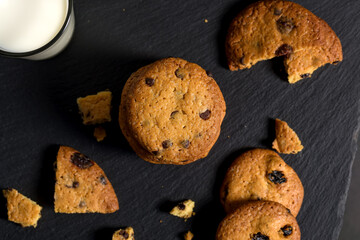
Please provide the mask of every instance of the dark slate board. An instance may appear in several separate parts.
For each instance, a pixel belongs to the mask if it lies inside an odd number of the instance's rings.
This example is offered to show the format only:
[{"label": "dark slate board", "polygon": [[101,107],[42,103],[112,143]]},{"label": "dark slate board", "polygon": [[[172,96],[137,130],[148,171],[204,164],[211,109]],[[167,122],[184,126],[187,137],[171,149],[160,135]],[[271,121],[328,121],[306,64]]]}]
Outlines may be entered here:
[{"label": "dark slate board", "polygon": [[[249,70],[231,72],[227,69],[224,53],[224,38],[231,19],[251,1],[228,0],[150,1],[139,0],[105,1],[95,0],[89,1],[75,0],[76,26],[74,38],[66,50],[56,58],[40,62],[0,58],[0,101],[1,106],[0,125],[0,188],[13,187],[38,202],[44,207],[37,230],[30,228],[24,229],[6,220],[5,209],[1,204],[0,231],[2,239],[111,239],[112,232],[122,226],[132,225],[136,230],[136,239],[181,239],[181,234],[191,228],[197,239],[214,239],[217,226],[224,216],[218,197],[219,188],[226,170],[236,156],[248,149],[256,147],[270,148],[274,132],[273,119],[278,117],[287,121],[298,133],[305,147],[304,151],[294,156],[283,156],[286,162],[296,170],[303,182],[305,190],[305,199],[298,219],[304,239],[337,239],[340,231],[357,139],[354,135],[358,122],[359,108],[359,48],[360,2],[356,0],[297,1],[328,22],[342,40],[345,59],[337,66],[327,66],[316,71],[312,78],[293,85],[288,84],[280,70],[282,60],[275,60],[259,63]],[[219,139],[207,158],[186,166],[152,165],[138,158],[131,149],[122,135],[117,124],[117,110],[123,85],[132,72],[138,68],[153,61],[168,56],[177,56],[199,64],[212,72],[223,92],[227,105],[227,112]],[[60,144],[72,146],[93,158],[104,169],[116,190],[120,203],[120,211],[110,215],[92,214],[75,215],[55,214],[53,210],[53,194],[54,174],[52,165],[55,160],[57,148]],[[92,135],[92,128],[82,126],[75,99],[105,89],[113,90],[113,122],[106,125],[110,137],[98,144]],[[186,222],[171,216],[167,212],[172,203],[187,198],[196,200],[196,216]]]}]

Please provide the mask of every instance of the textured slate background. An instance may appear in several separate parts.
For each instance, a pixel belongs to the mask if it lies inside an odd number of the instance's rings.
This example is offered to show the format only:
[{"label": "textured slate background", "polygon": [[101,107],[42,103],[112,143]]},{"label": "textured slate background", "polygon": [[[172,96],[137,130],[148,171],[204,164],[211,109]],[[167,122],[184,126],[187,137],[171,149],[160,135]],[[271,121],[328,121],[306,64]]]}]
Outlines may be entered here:
[{"label": "textured slate background", "polygon": [[[74,38],[66,50],[56,58],[40,62],[0,58],[0,105],[0,188],[13,187],[45,207],[37,229],[28,228],[24,229],[6,220],[5,207],[0,208],[0,232],[3,239],[111,239],[112,232],[122,226],[132,225],[135,229],[137,239],[180,239],[182,233],[190,229],[195,233],[197,239],[213,239],[218,224],[224,216],[218,197],[220,184],[227,168],[236,156],[248,149],[256,147],[269,148],[274,135],[274,118],[278,117],[287,121],[298,133],[305,147],[304,151],[294,156],[283,156],[286,162],[296,170],[303,182],[305,190],[305,197],[302,209],[298,217],[304,239],[337,239],[340,231],[357,138],[354,134],[358,123],[359,109],[359,48],[360,2],[356,0],[296,1],[327,21],[342,40],[345,60],[337,66],[327,66],[316,71],[312,78],[293,85],[287,83],[280,69],[282,64],[280,59],[259,63],[249,70],[231,72],[227,69],[223,46],[226,32],[231,20],[240,10],[253,1],[228,0],[156,1],[133,0],[89,1],[75,0],[76,26]],[[211,71],[223,92],[227,105],[227,112],[219,139],[207,158],[186,166],[152,165],[138,158],[122,136],[116,121],[118,104],[123,85],[132,72],[138,68],[153,61],[168,56],[180,57],[199,64]],[[104,170],[114,186],[120,202],[120,211],[110,215],[92,214],[77,215],[55,214],[53,210],[53,193],[54,175],[52,164],[55,160],[57,149],[60,144],[71,146],[92,157]],[[113,93],[113,122],[105,125],[110,136],[103,142],[98,144],[92,136],[92,128],[83,126],[77,111],[76,98],[109,88]],[[185,222],[166,213],[173,202],[190,198],[196,201],[196,216]]]}]

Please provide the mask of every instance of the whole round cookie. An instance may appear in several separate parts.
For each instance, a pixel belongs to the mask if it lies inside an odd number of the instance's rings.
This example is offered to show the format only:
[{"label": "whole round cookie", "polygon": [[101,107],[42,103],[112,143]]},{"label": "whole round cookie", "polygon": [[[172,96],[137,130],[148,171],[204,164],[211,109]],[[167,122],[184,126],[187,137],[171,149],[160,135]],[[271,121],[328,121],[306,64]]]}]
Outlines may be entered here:
[{"label": "whole round cookie", "polygon": [[270,59],[279,56],[285,56],[284,60],[285,68],[288,74],[288,79],[291,84],[303,78],[310,77],[313,72],[318,68],[328,63],[335,64],[343,60],[342,47],[339,39],[329,25],[324,21],[300,5],[289,1],[277,0],[264,0],[252,4],[239,13],[232,22],[228,31],[226,42],[226,53],[230,70],[235,70],[248,68],[260,61]]},{"label": "whole round cookie", "polygon": [[220,198],[226,212],[230,212],[250,200],[266,200],[278,202],[288,208],[294,216],[297,216],[302,204],[304,194],[304,190],[301,181],[295,171],[283,161],[283,159],[274,151],[263,149],[255,149],[246,152],[241,155],[232,163],[227,172],[220,191]]},{"label": "whole round cookie", "polygon": [[122,132],[136,153],[145,160],[153,163],[164,164],[187,164],[201,158],[205,158],[219,136],[222,121],[225,115],[226,106],[222,93],[212,76],[199,66],[179,58],[166,58],[141,68],[130,76],[123,89],[119,113],[119,121]]},{"label": "whole round cookie", "polygon": [[287,239],[296,240],[300,240],[301,236],[300,229],[294,216],[290,213],[287,210],[284,206],[278,203],[269,201],[256,201],[254,202],[250,202],[241,206],[237,209],[225,217],[219,225],[216,235],[216,240],[283,240]]}]

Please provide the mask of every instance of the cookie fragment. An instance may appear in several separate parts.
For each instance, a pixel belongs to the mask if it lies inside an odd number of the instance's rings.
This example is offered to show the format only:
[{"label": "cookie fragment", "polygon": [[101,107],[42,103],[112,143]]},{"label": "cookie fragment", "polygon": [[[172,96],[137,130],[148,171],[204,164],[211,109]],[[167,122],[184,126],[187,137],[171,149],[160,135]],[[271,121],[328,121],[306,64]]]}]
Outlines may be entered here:
[{"label": "cookie fragment", "polygon": [[41,213],[42,207],[35,202],[21,194],[17,190],[13,189],[4,189],[3,192],[4,197],[7,199],[7,208],[8,220],[19,224],[23,227],[27,227],[31,226],[35,228],[39,219],[41,218]]},{"label": "cookie fragment", "polygon": [[293,129],[290,128],[288,124],[284,121],[279,120],[281,119],[276,119],[275,122],[275,127],[276,137],[274,141],[273,142],[272,148],[279,152],[279,153],[290,154],[295,154],[299,152],[304,148],[299,138]]},{"label": "cookie fragment", "polygon": [[170,211],[170,214],[181,218],[185,218],[185,219],[189,218],[193,216],[193,210],[195,206],[195,202],[189,199],[190,200],[186,200],[180,203],[176,206]]},{"label": "cookie fragment", "polygon": [[106,135],[106,131],[103,127],[99,126],[95,128],[94,131],[94,136],[98,142],[103,141],[105,139]]},{"label": "cookie fragment", "polygon": [[56,174],[55,193],[54,197],[55,201],[54,208],[55,212],[60,213],[87,213],[91,212],[110,213],[117,211],[119,209],[118,200],[111,184],[104,172],[94,161],[74,149],[69,147],[61,146],[58,152],[56,166]]},{"label": "cookie fragment", "polygon": [[184,236],[184,240],[192,240],[194,236],[192,232],[190,231],[189,231],[185,233]]},{"label": "cookie fragment", "polygon": [[134,240],[134,231],[132,227],[128,227],[124,229],[120,229],[115,232],[114,233],[112,239],[113,240]]},{"label": "cookie fragment", "polygon": [[94,95],[89,95],[85,97],[79,97],[77,100],[78,107],[83,120],[83,124],[88,125],[100,124],[111,121],[111,117],[110,113],[111,107],[112,93],[109,91],[102,91]]}]

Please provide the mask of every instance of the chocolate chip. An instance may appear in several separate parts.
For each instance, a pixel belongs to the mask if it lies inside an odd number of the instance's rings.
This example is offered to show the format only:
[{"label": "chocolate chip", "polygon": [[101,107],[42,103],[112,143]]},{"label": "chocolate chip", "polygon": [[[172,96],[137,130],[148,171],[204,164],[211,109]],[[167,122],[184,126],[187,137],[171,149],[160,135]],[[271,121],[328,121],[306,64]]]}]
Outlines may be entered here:
[{"label": "chocolate chip", "polygon": [[158,155],[159,153],[159,151],[153,151],[151,152],[155,155]]},{"label": "chocolate chip", "polygon": [[170,118],[174,118],[174,116],[180,111],[175,110],[177,111],[173,111],[170,115]]},{"label": "chocolate chip", "polygon": [[262,199],[259,197],[257,197],[257,200],[260,201]]},{"label": "chocolate chip", "polygon": [[75,181],[74,180],[72,187],[74,188],[78,188],[79,186],[79,182]]},{"label": "chocolate chip", "polygon": [[282,228],[281,229],[283,232],[284,236],[288,236],[292,234],[293,229],[292,226],[287,225]]},{"label": "chocolate chip", "polygon": [[206,73],[209,77],[213,78],[213,75],[210,71],[206,71]]},{"label": "chocolate chip", "polygon": [[306,74],[302,74],[299,76],[303,79],[304,78],[308,78],[312,75],[309,73],[304,73]]},{"label": "chocolate chip", "polygon": [[275,8],[274,11],[274,15],[277,15],[278,16],[282,14],[282,10],[277,8]]},{"label": "chocolate chip", "polygon": [[334,61],[332,64],[336,65],[337,64],[341,61]]},{"label": "chocolate chip", "polygon": [[284,16],[281,16],[277,21],[277,27],[280,33],[285,34],[286,34],[290,33],[295,26],[292,20]]},{"label": "chocolate chip", "polygon": [[181,141],[183,142],[181,143],[183,147],[187,149],[187,147],[188,149],[190,144],[189,140],[183,140],[185,141]]},{"label": "chocolate chip", "polygon": [[271,173],[269,175],[268,173],[268,177],[270,181],[276,184],[281,184],[287,181],[285,177],[284,178],[284,174],[280,171],[276,171],[276,170]]},{"label": "chocolate chip", "polygon": [[244,58],[246,57],[242,56],[239,60],[240,64],[245,65]]},{"label": "chocolate chip", "polygon": [[183,79],[185,77],[185,73],[183,69],[178,68],[175,72],[176,77],[181,78],[179,79]]},{"label": "chocolate chip", "polygon": [[291,215],[291,210],[287,208],[286,208],[289,214],[290,213]]},{"label": "chocolate chip", "polygon": [[80,201],[79,206],[80,207],[82,208],[86,206],[86,205],[85,201]]},{"label": "chocolate chip", "polygon": [[155,82],[155,79],[151,78],[147,78],[146,77],[145,82],[148,86],[153,86]]},{"label": "chocolate chip", "polygon": [[179,210],[184,210],[186,206],[182,203],[179,203],[177,206]]},{"label": "chocolate chip", "polygon": [[208,120],[209,119],[211,115],[211,111],[209,110],[208,110],[204,111],[205,112],[198,114],[200,115],[200,119],[201,118],[204,120]]},{"label": "chocolate chip", "polygon": [[261,234],[261,232],[256,233],[258,234],[253,234],[252,239],[250,240],[269,240],[269,237],[265,235]]},{"label": "chocolate chip", "polygon": [[163,149],[164,147],[165,149],[170,147],[174,144],[169,140],[166,140],[162,142]]},{"label": "chocolate chip", "polygon": [[121,229],[119,232],[119,235],[125,238],[126,239],[130,238],[129,237],[129,235],[125,230]]},{"label": "chocolate chip", "polygon": [[71,162],[78,167],[82,169],[86,169],[92,167],[94,165],[93,161],[88,158],[88,157],[81,153],[77,152],[71,156]]},{"label": "chocolate chip", "polygon": [[289,56],[292,52],[293,54],[293,49],[290,45],[286,44],[281,45],[276,51],[275,54],[277,56]]},{"label": "chocolate chip", "polygon": [[101,184],[106,185],[107,184],[107,180],[106,179],[102,174],[99,179]]}]

